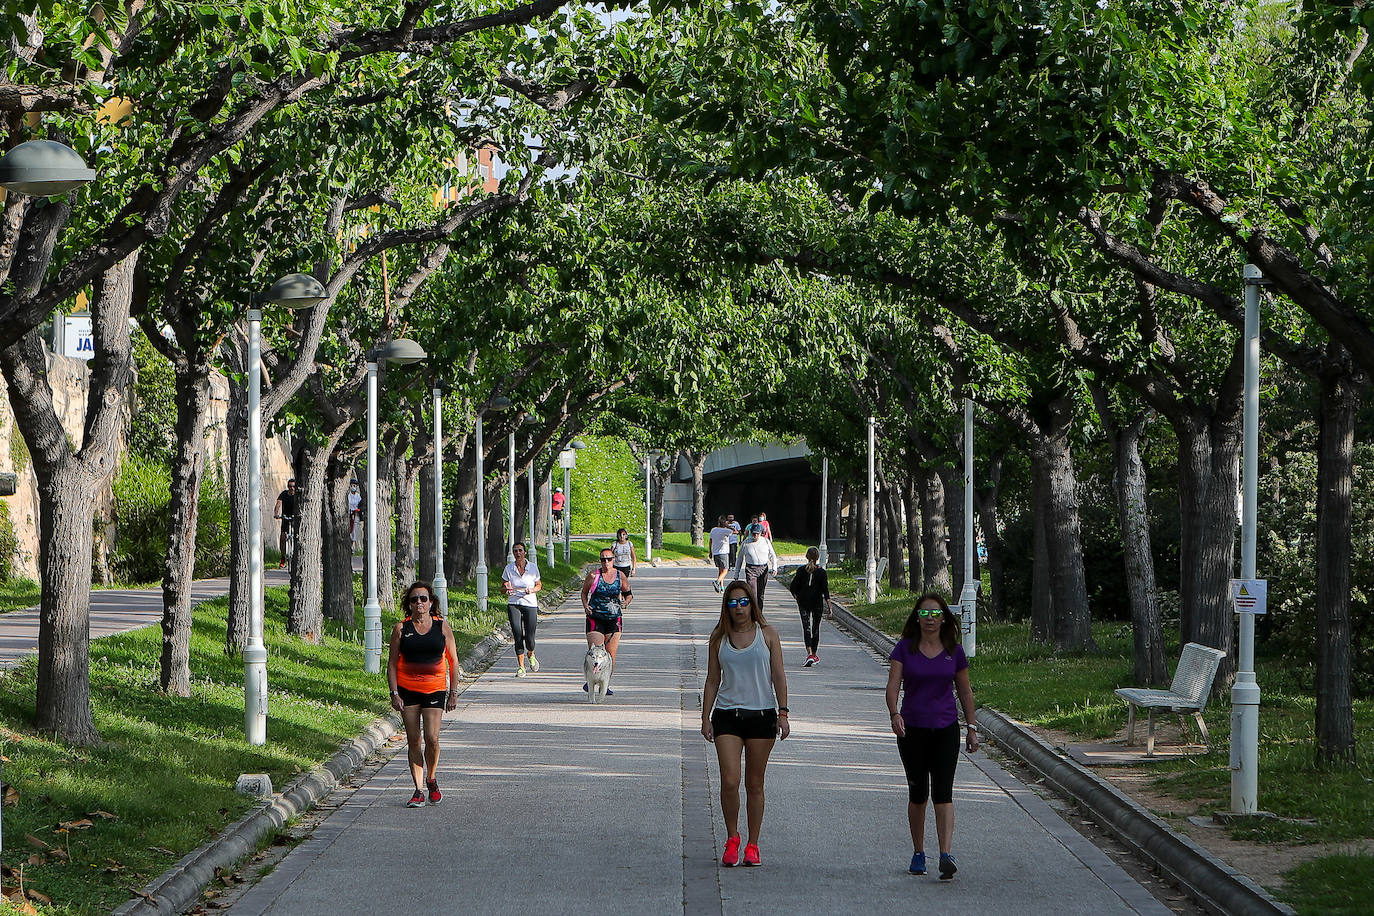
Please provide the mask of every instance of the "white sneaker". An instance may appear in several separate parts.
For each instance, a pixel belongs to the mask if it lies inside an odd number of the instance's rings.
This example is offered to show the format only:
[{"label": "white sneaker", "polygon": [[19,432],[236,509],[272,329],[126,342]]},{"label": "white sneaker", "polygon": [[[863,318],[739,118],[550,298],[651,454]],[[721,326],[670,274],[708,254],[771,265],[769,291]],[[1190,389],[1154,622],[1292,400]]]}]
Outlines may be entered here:
[{"label": "white sneaker", "polygon": [[529,653],[527,660],[527,663],[530,671],[536,673],[540,671],[540,665],[533,653]]},{"label": "white sneaker", "polygon": [[526,676],[526,668],[523,666],[519,666],[515,674],[515,677],[522,678]]}]

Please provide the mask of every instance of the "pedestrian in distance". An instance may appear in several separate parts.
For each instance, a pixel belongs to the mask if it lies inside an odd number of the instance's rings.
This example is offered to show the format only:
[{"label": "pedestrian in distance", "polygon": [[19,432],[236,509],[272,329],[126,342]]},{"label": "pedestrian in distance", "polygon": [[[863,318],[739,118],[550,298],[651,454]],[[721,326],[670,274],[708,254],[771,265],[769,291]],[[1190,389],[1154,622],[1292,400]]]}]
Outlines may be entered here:
[{"label": "pedestrian in distance", "polygon": [[746,581],[762,612],[765,588],[769,575],[776,575],[779,563],[771,540],[764,536],[760,525],[754,523],[749,526],[745,542],[741,546],[734,572],[733,578]]},{"label": "pedestrian in distance", "polygon": [[350,484],[347,501],[350,525],[350,540],[355,550],[361,531],[361,507],[362,499],[358,482],[353,480]]},{"label": "pedestrian in distance", "polygon": [[719,515],[717,525],[710,530],[709,539],[711,558],[717,570],[717,576],[714,582],[714,588],[719,594],[724,592],[724,579],[730,564],[728,557],[731,551],[730,541],[733,536],[733,530],[727,526],[727,519],[726,515]]},{"label": "pedestrian in distance", "polygon": [[506,565],[502,575],[502,589],[507,598],[508,615],[515,645],[517,666],[516,677],[525,677],[527,657],[529,670],[537,672],[541,669],[534,652],[538,618],[538,601],[537,594],[542,588],[542,583],[537,565],[528,557],[526,544],[518,542],[511,547],[514,560]]},{"label": "pedestrian in distance", "polygon": [[766,512],[760,512],[757,517],[758,524],[761,526],[763,535],[771,541],[773,538],[770,525],[767,518]]},{"label": "pedestrian in distance", "polygon": [[789,590],[797,601],[802,623],[804,641],[807,657],[803,667],[812,667],[819,663],[818,646],[822,614],[828,609],[830,598],[827,569],[818,566],[819,552],[818,547],[809,547],[806,553],[806,566],[796,572],[789,585]]},{"label": "pedestrian in distance", "polygon": [[566,504],[566,497],[561,487],[556,487],[554,493],[551,498],[551,508],[556,536],[563,536],[564,513]]},{"label": "pedestrian in distance", "polygon": [[[720,801],[728,835],[721,860],[722,866],[761,866],[759,840],[764,816],[766,767],[776,740],[785,740],[790,733],[786,683],[779,635],[774,627],[768,625],[747,583],[734,579],[724,591],[720,618],[708,639],[708,670],[703,696],[702,736],[715,745],[720,773]],[[745,786],[748,838],[742,853],[739,824],[741,780]]]},{"label": "pedestrian in distance", "polygon": [[733,514],[727,514],[726,519],[726,527],[730,528],[732,532],[729,542],[729,547],[728,568],[734,568],[742,530],[740,523],[736,520]]},{"label": "pedestrian in distance", "polygon": [[967,734],[964,744],[970,754],[978,749],[979,738],[967,659],[960,644],[960,624],[941,595],[927,594],[918,599],[891,654],[886,701],[908,785],[908,819],[914,850],[908,871],[919,876],[927,873],[924,839],[927,801],[933,802],[940,858],[938,865],[941,880],[951,879],[958,869],[951,848],[954,827],[953,784],[960,742],[955,693],[965,716]]},{"label": "pedestrian in distance", "polygon": [[428,803],[436,806],[443,798],[437,782],[437,763],[440,751],[439,739],[443,712],[455,710],[457,703],[456,681],[459,671],[454,634],[448,622],[443,619],[431,586],[425,582],[416,582],[407,589],[402,606],[407,616],[394,627],[391,637],[387,671],[392,707],[402,714],[408,744],[408,759],[415,790],[407,807],[421,807]]},{"label": "pedestrian in distance", "polygon": [[[614,667],[623,624],[623,611],[634,598],[626,577],[614,566],[615,554],[610,547],[600,550],[599,567],[586,576],[581,591],[581,599],[586,617],[586,631],[588,647],[603,646],[610,655]],[[614,695],[614,691],[608,688],[605,695]],[[583,691],[589,690],[589,685],[584,682]]]},{"label": "pedestrian in distance", "polygon": [[637,569],[637,559],[634,544],[630,541],[627,529],[622,527],[617,530],[615,542],[610,546],[615,557],[614,565],[627,579],[634,576]]},{"label": "pedestrian in distance", "polygon": [[288,542],[293,538],[299,498],[295,478],[289,478],[286,483],[286,488],[278,494],[274,508],[274,518],[281,521],[279,528],[279,568],[285,568],[288,556]]}]

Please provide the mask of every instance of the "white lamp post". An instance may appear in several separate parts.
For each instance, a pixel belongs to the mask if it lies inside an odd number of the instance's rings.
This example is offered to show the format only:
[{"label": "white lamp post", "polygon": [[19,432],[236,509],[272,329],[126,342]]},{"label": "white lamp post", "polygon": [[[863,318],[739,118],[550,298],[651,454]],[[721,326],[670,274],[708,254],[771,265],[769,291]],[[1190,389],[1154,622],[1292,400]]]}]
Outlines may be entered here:
[{"label": "white lamp post", "polygon": [[[483,427],[483,414],[480,409],[476,414],[475,431],[476,500],[476,520],[477,562],[475,576],[476,599],[479,613],[484,613],[488,606],[488,572],[486,560],[485,489]],[[488,406],[494,410],[503,410],[511,407],[511,402],[505,396],[492,399]]]},{"label": "white lamp post", "polygon": [[584,443],[579,440],[573,440],[564,454],[569,456],[569,460],[560,462],[563,466],[563,486],[565,497],[564,544],[564,563],[570,563],[571,517],[572,501],[571,503],[570,470],[575,467],[576,451],[586,447]]},{"label": "white lamp post", "polygon": [[[1259,355],[1259,288],[1267,282],[1257,265],[1247,264],[1243,270],[1245,294],[1243,421],[1241,579],[1255,580],[1256,563]],[[1231,812],[1237,814],[1255,814],[1258,810],[1258,744],[1261,692],[1256,679],[1254,665],[1255,613],[1240,613],[1237,669],[1232,691]]]},{"label": "white lamp post", "polygon": [[434,567],[433,590],[443,615],[447,618],[448,606],[448,585],[444,570],[443,540],[444,528],[443,505],[443,487],[442,388],[436,383],[432,388],[434,460],[433,472],[434,476],[433,498],[434,532]]},{"label": "white lamp post", "polygon": [[381,646],[381,611],[378,598],[376,569],[377,557],[376,491],[377,487],[376,457],[377,435],[377,371],[379,362],[383,361],[403,365],[415,363],[427,357],[424,349],[416,342],[403,338],[389,342],[370,351],[367,366],[368,415],[367,420],[367,455],[368,481],[366,514],[367,518],[366,599],[364,609],[364,670],[368,673],[380,672]]},{"label": "white lamp post", "polygon": [[973,401],[966,397],[964,424],[964,502],[965,536],[964,574],[960,600],[962,616],[963,644],[967,657],[976,656],[976,630],[978,585],[974,577],[975,537],[973,486]]},{"label": "white lamp post", "polygon": [[822,470],[821,501],[820,541],[818,546],[819,554],[818,564],[823,568],[828,564],[827,528],[828,492],[828,457],[823,457]]},{"label": "white lamp post", "polygon": [[[261,456],[262,440],[260,398],[261,382],[261,311],[254,306],[247,310],[248,326],[248,522],[250,535],[249,550],[249,629],[243,654],[246,739],[253,745],[265,745],[268,696],[268,688],[264,639],[264,584],[261,521]],[[325,288],[312,276],[297,273],[281,278],[259,299],[287,308],[310,308],[327,298]]]},{"label": "white lamp post", "polygon": [[877,591],[875,548],[875,526],[876,522],[875,501],[875,435],[876,419],[870,415],[867,425],[868,449],[868,498],[866,576],[866,598],[869,604],[876,602]]},{"label": "white lamp post", "polygon": [[547,567],[551,570],[555,562],[555,555],[552,498],[554,489],[552,468],[551,464],[548,474],[548,488],[550,495],[549,508],[547,522]]},{"label": "white lamp post", "polygon": [[645,546],[646,563],[652,560],[652,515],[651,502],[652,480],[652,467],[655,454],[651,451],[647,451],[645,461],[645,473],[646,477],[645,490],[646,531]]}]

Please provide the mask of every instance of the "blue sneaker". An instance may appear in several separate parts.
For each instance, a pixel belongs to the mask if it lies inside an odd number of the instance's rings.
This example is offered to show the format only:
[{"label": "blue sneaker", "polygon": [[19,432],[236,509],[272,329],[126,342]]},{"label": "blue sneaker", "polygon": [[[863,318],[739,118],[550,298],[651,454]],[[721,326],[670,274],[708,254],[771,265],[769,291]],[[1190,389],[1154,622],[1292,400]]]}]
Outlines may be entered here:
[{"label": "blue sneaker", "polygon": [[915,875],[923,875],[927,874],[926,859],[924,852],[915,852],[912,857],[908,872]]},{"label": "blue sneaker", "polygon": [[955,859],[951,854],[941,853],[939,864],[940,880],[946,880],[952,879],[957,870]]}]

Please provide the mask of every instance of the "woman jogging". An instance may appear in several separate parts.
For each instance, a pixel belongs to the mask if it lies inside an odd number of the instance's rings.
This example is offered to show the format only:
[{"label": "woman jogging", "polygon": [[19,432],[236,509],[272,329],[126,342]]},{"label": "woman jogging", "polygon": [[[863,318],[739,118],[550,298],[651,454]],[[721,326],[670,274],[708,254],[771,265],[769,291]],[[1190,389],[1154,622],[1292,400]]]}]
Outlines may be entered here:
[{"label": "woman jogging", "polygon": [[747,538],[741,546],[734,572],[734,579],[745,581],[762,611],[764,593],[768,576],[777,572],[778,560],[771,539],[764,536],[762,526],[756,523],[751,523],[747,530]]},{"label": "woman jogging", "polygon": [[614,557],[614,567],[624,575],[627,579],[634,576],[637,569],[637,559],[634,544],[630,541],[627,529],[623,528],[617,530],[616,538],[611,547]]},{"label": "woman jogging", "polygon": [[391,638],[387,670],[392,707],[402,713],[407,739],[409,764],[415,790],[407,807],[423,807],[427,802],[422,786],[428,788],[428,804],[439,804],[443,796],[437,782],[437,762],[439,755],[439,735],[443,712],[455,709],[457,704],[456,683],[458,668],[454,635],[447,621],[442,618],[429,583],[415,582],[407,591],[402,604],[408,616],[395,625]]},{"label": "woman jogging", "polygon": [[[581,599],[586,615],[586,632],[588,646],[604,646],[611,657],[614,666],[623,623],[623,610],[633,598],[627,579],[614,567],[615,555],[610,547],[600,550],[599,568],[586,576],[581,592]],[[606,695],[613,695],[613,690],[607,688]],[[584,682],[583,691],[589,690],[589,685]]]},{"label": "woman jogging", "polygon": [[[908,817],[914,851],[908,871],[921,876],[927,872],[924,845],[926,803],[933,800],[939,850],[939,871],[941,880],[951,879],[958,869],[951,851],[954,820],[952,792],[960,740],[954,695],[956,691],[967,725],[966,749],[976,752],[979,742],[967,659],[959,641],[960,629],[944,598],[933,593],[919,598],[892,653],[886,700],[909,788]],[[898,709],[899,691],[903,699]]]},{"label": "woman jogging", "polygon": [[830,597],[827,570],[818,565],[819,551],[817,547],[809,547],[806,553],[806,566],[795,573],[788,588],[797,601],[802,621],[804,642],[807,653],[804,667],[812,667],[819,663],[818,646],[822,614],[829,606]]},{"label": "woman jogging", "polygon": [[790,733],[785,675],[778,631],[767,624],[747,584],[736,579],[725,588],[719,620],[708,641],[708,669],[703,698],[702,737],[715,744],[720,772],[720,800],[728,836],[720,863],[730,868],[741,862],[741,839],[739,827],[741,769],[747,797],[748,842],[744,846],[742,859],[745,866],[761,866],[759,839],[765,808],[765,771],[775,740],[786,739]]},{"label": "woman jogging", "polygon": [[518,542],[511,548],[515,559],[505,567],[502,577],[502,588],[507,598],[508,616],[514,640],[517,664],[516,677],[525,677],[527,655],[529,670],[538,673],[540,666],[534,654],[535,636],[538,619],[538,601],[537,594],[542,588],[542,581],[536,564],[528,558],[526,544]]}]

